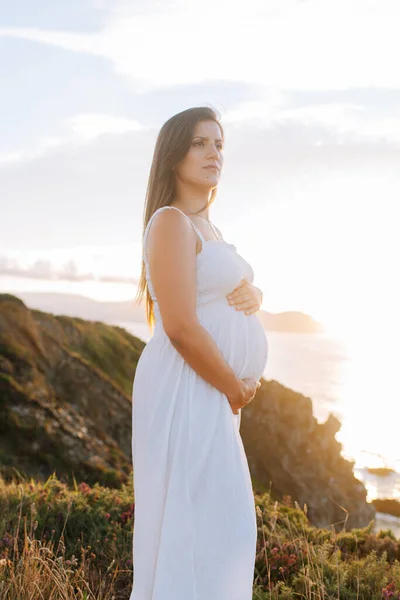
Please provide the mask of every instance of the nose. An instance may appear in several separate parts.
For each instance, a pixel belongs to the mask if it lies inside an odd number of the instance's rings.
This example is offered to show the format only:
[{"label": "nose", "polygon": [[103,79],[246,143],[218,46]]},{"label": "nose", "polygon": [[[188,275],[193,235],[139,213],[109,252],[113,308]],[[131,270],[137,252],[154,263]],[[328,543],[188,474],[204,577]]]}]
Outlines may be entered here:
[{"label": "nose", "polygon": [[210,158],[213,158],[218,159],[219,157],[219,151],[215,144],[211,144],[211,147],[208,154]]}]

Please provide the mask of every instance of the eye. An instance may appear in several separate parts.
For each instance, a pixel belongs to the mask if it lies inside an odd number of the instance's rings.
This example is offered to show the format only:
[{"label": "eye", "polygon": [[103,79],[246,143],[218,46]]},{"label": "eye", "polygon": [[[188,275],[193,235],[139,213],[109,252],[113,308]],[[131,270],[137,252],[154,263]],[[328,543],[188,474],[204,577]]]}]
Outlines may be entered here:
[{"label": "eye", "polygon": [[[222,143],[218,143],[217,145],[221,151],[223,149],[223,145]],[[194,145],[201,144],[203,144],[203,141],[199,140],[201,141],[194,142]]]}]

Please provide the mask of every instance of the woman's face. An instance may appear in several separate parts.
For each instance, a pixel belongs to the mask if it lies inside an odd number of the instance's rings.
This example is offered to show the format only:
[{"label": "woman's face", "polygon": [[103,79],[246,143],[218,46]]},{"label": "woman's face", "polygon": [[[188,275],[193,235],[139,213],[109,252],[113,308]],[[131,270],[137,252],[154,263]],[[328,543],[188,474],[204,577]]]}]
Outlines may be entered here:
[{"label": "woman's face", "polygon": [[[198,122],[195,127],[190,147],[185,157],[175,168],[176,176],[180,179],[183,184],[196,185],[212,189],[218,185],[223,164],[223,142],[219,126],[216,122],[207,120]],[[207,168],[211,166],[218,168]]]}]

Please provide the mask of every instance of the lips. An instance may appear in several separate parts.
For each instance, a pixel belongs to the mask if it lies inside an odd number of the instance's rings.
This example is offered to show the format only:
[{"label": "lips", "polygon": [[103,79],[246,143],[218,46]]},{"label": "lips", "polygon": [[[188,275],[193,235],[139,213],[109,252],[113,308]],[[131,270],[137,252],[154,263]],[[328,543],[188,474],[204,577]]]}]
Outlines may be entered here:
[{"label": "lips", "polygon": [[211,165],[204,168],[206,169],[210,169],[219,170],[218,167],[214,166],[215,165]]}]

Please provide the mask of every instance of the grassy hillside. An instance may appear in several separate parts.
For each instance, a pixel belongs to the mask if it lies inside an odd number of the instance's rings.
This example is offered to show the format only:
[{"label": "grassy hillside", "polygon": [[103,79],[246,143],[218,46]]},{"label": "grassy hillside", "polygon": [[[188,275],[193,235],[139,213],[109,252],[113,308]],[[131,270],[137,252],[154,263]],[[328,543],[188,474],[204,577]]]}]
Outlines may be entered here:
[{"label": "grassy hillside", "polygon": [[74,474],[77,479],[117,486],[127,479],[131,470],[131,399],[133,378],[137,362],[145,344],[121,328],[69,317],[56,316],[27,308],[17,297],[2,294],[0,298],[0,460],[3,476],[11,475],[17,470],[29,475],[44,479],[55,470],[59,476],[71,481]]},{"label": "grassy hillside", "polygon": [[[63,599],[128,600],[132,583],[132,537],[135,504],[131,482],[115,489],[81,483],[68,486],[52,476],[46,482],[22,481],[7,483],[0,479],[0,600]],[[307,520],[307,507],[302,509],[286,497],[282,503],[275,502],[266,494],[255,496],[258,528],[257,555],[254,574],[254,600],[289,599],[357,600],[398,599],[400,594],[400,547],[390,531],[372,534],[372,522],[368,528],[340,532],[312,527]]]}]

